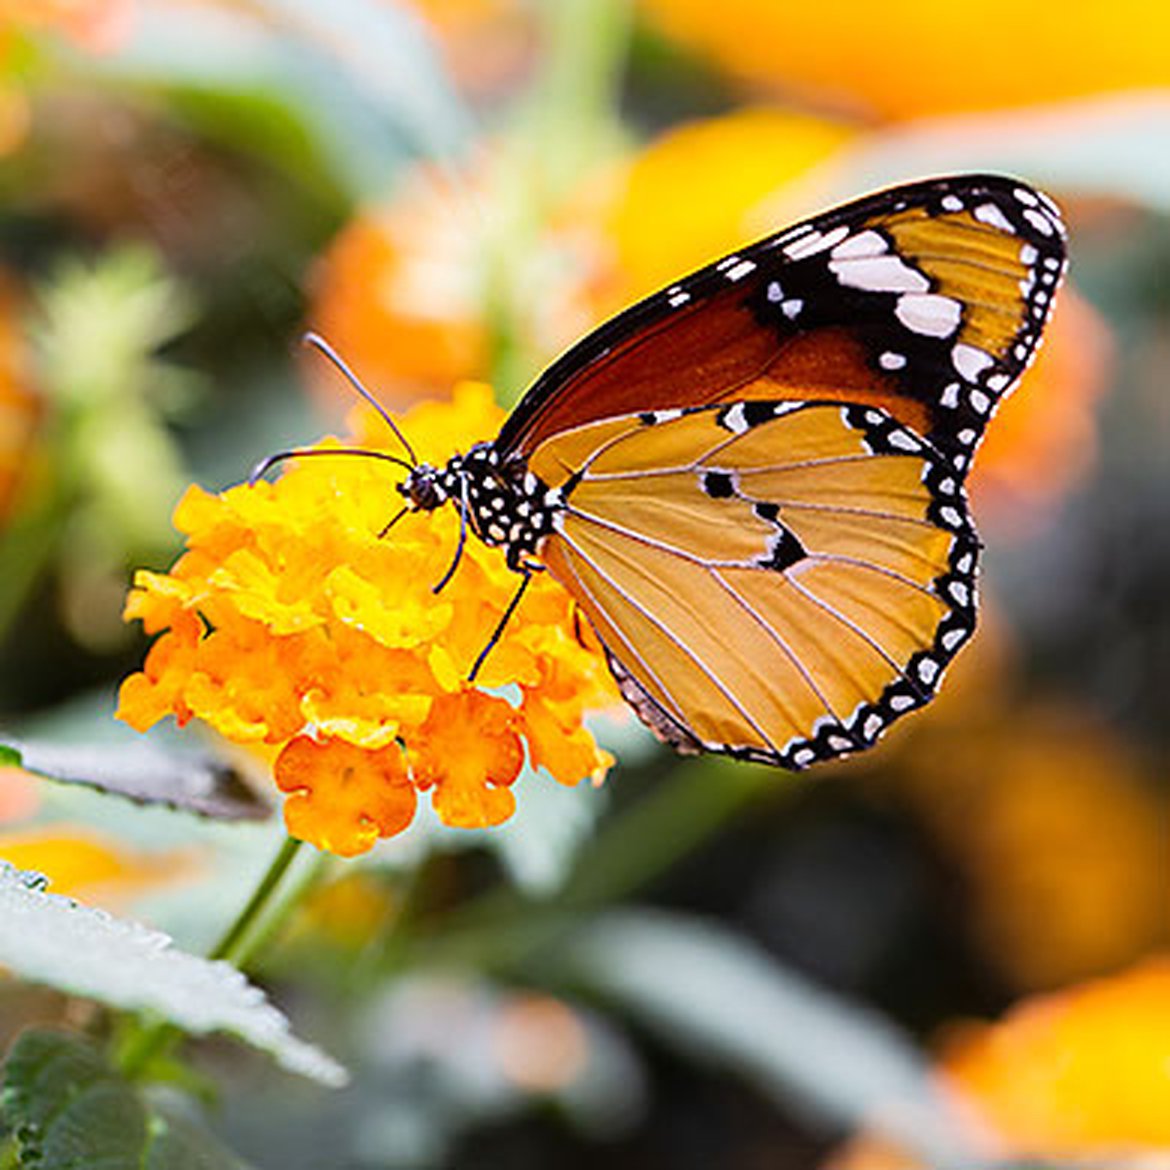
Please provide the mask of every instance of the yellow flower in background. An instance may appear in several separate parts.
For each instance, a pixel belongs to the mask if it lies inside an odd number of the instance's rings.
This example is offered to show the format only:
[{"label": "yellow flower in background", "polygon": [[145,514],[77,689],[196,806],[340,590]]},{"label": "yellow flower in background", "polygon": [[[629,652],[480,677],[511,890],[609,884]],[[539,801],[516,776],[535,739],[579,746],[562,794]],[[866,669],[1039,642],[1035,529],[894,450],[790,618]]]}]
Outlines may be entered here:
[{"label": "yellow flower in background", "polygon": [[[167,575],[139,572],[125,614],[160,636],[140,672],[123,683],[119,716],[141,731],[171,713],[182,723],[197,717],[233,742],[275,750],[275,782],[286,793],[285,818],[291,834],[340,855],[354,855],[403,830],[413,819],[418,792],[430,792],[437,816],[448,825],[471,828],[499,824],[516,806],[511,787],[527,758],[565,784],[602,777],[612,761],[581,725],[585,710],[613,700],[612,683],[600,657],[577,642],[570,597],[542,574],[537,577],[472,687],[465,680],[520,581],[497,552],[470,538],[457,571],[440,596],[431,592],[454,556],[460,523],[454,509],[405,516],[384,538],[380,534],[401,505],[394,472],[379,460],[341,457],[301,459],[275,482],[233,488],[215,497],[193,487],[176,508],[175,524],[187,535],[187,551]],[[403,427],[422,460],[436,463],[497,431],[502,415],[486,386],[464,384],[449,403],[423,403],[404,416]],[[370,448],[388,446],[383,423],[358,415],[357,443]]]},{"label": "yellow flower in background", "polygon": [[743,79],[788,94],[795,90],[823,105],[892,119],[1027,105],[1101,93],[1146,89],[1170,84],[1170,7],[1141,0],[1090,0],[1056,9],[1042,3],[1021,4],[1008,0],[984,0],[977,9],[961,5],[940,6],[930,0],[888,0],[880,5],[863,0],[845,0],[832,6],[778,4],[773,0],[640,0],[644,11],[664,32]]},{"label": "yellow flower in background", "polygon": [[[1170,957],[1155,954],[1119,974],[1021,1001],[999,1023],[957,1023],[944,1035],[939,1069],[943,1083],[955,1094],[971,1126],[970,1139],[987,1158],[1067,1161],[1078,1166],[1146,1165],[1141,1156],[1170,1147]],[[924,1170],[924,1163],[885,1141],[864,1133],[827,1162],[822,1170]]]},{"label": "yellow flower in background", "polygon": [[949,1077],[978,1108],[981,1115],[1018,1153],[1073,1156],[1170,1145],[1170,956],[1154,956],[1117,975],[1025,1001],[997,1024],[962,1026],[944,1042],[942,1063]]},{"label": "yellow flower in background", "polygon": [[175,850],[151,854],[130,848],[126,844],[88,826],[54,822],[0,829],[0,857],[19,869],[43,873],[48,879],[53,892],[110,908],[124,905],[138,895],[183,880],[196,870],[194,854]]},{"label": "yellow flower in background", "polygon": [[688,122],[671,129],[611,169],[598,210],[606,263],[598,278],[597,315],[608,314],[753,239],[769,233],[831,201],[825,183],[833,161],[856,139],[856,132],[840,121],[761,107],[747,107],[722,116]]}]

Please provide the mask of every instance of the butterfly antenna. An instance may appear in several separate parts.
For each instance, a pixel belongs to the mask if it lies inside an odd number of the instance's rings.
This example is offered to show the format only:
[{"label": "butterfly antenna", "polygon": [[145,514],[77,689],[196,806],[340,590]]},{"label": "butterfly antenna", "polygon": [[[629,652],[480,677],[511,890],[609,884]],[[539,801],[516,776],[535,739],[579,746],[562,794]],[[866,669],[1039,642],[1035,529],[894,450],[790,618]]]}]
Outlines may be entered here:
[{"label": "butterfly antenna", "polygon": [[460,516],[460,533],[454,557],[449,567],[440,580],[432,589],[433,594],[438,595],[449,582],[453,576],[460,562],[465,547],[467,532],[467,519],[469,507],[466,478],[460,478],[461,495],[459,512]]},{"label": "butterfly antenna", "polygon": [[346,378],[360,397],[373,407],[390,428],[407,453],[410,459],[410,466],[417,467],[419,461],[414,450],[390,414],[365,386],[332,346],[322,336],[310,330],[303,335],[302,343],[319,351]]},{"label": "butterfly antenna", "polygon": [[381,460],[392,463],[409,471],[415,469],[413,465],[398,457],[385,452],[370,449],[334,447],[329,448],[291,449],[275,453],[260,461],[251,472],[248,482],[252,486],[258,481],[273,467],[289,459],[322,456],[356,456]]}]

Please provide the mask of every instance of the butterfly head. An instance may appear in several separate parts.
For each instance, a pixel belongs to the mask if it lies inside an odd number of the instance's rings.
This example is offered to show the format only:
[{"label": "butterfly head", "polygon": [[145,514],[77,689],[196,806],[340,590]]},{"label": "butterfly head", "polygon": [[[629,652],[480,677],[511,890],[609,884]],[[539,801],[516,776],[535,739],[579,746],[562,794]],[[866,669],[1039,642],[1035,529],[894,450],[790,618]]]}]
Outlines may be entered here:
[{"label": "butterfly head", "polygon": [[448,470],[423,463],[412,468],[404,480],[398,484],[398,490],[413,511],[433,511],[447,502],[451,495]]}]

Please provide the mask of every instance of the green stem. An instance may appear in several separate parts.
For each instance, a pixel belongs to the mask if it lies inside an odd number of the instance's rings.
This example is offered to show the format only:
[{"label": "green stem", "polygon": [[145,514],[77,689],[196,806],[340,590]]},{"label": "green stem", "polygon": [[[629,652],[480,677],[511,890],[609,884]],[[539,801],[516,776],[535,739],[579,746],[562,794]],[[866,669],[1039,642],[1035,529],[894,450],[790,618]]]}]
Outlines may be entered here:
[{"label": "green stem", "polygon": [[533,352],[530,329],[533,318],[531,267],[523,261],[541,246],[540,234],[586,170],[608,156],[622,135],[618,106],[631,23],[629,0],[557,0],[542,6],[544,51],[542,68],[514,122],[494,190],[484,261],[483,312],[488,334],[490,378],[502,402],[510,405],[548,354]]},{"label": "green stem", "polygon": [[304,843],[287,836],[274,859],[248,902],[211,952],[209,958],[213,960],[227,960],[241,968],[245,967],[255,952],[254,939],[249,939],[260,918],[270,904],[280,884]]},{"label": "green stem", "polygon": [[[245,969],[269,935],[267,931],[259,929],[262,919],[270,908],[282,882],[302,846],[302,842],[286,837],[247,903],[210,952],[209,959],[230,962],[241,970]],[[140,1025],[123,1046],[119,1062],[124,1074],[131,1078],[138,1077],[182,1038],[182,1029],[168,1022],[153,1022]]]}]

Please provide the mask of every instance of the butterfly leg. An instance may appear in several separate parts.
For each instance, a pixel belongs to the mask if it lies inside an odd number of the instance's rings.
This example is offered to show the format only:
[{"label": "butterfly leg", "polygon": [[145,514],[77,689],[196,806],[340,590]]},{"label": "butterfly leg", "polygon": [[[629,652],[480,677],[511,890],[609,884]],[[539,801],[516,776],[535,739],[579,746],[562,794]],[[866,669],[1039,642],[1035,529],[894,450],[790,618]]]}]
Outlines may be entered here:
[{"label": "butterfly leg", "polygon": [[452,578],[462,557],[466,542],[468,522],[469,505],[467,481],[464,477],[460,482],[460,501],[459,505],[460,525],[460,532],[454,557],[450,565],[438,583],[432,587],[432,593],[438,595]]},{"label": "butterfly leg", "polygon": [[491,651],[499,641],[508,623],[520,602],[531,580],[537,572],[544,571],[544,567],[534,562],[522,562],[517,569],[522,575],[522,580],[487,642],[475,661],[468,676],[468,682],[473,682],[487,657]]}]

